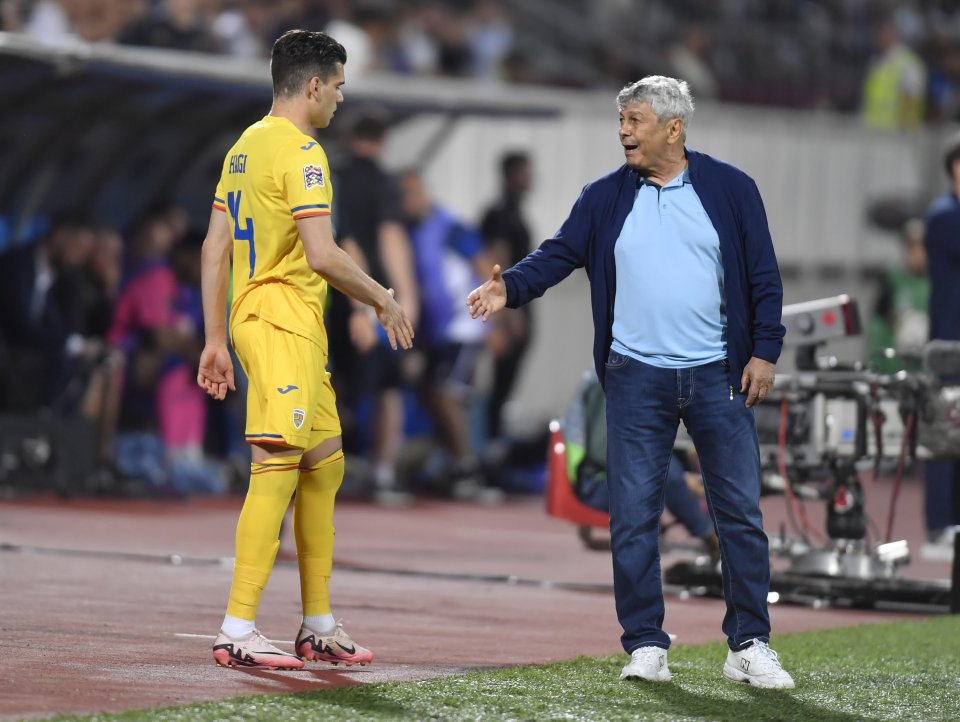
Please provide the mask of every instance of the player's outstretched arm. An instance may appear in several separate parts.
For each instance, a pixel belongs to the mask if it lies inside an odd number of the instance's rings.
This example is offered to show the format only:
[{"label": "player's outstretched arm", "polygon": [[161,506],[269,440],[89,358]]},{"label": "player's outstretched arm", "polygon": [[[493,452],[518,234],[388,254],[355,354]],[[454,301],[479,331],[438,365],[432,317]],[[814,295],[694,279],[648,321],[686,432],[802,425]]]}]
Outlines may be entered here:
[{"label": "player's outstretched arm", "polygon": [[200,357],[197,381],[207,394],[220,401],[225,397],[227,390],[235,390],[233,365],[227,346],[226,321],[226,302],[229,274],[229,261],[232,242],[225,212],[215,209],[211,213],[211,218],[201,252],[201,282],[205,335],[205,346]]},{"label": "player's outstretched arm", "polygon": [[493,265],[491,277],[483,284],[471,292],[467,297],[466,302],[472,318],[481,317],[484,322],[488,320],[490,316],[505,307],[507,299],[506,287],[502,277],[500,264]]},{"label": "player's outstretched arm", "polygon": [[296,220],[298,229],[305,250],[307,261],[313,271],[322,276],[334,287],[356,300],[373,307],[380,322],[387,334],[391,347],[409,349],[412,345],[414,334],[412,325],[406,314],[394,298],[393,291],[386,289],[365,273],[344,250],[337,246],[334,240],[332,224],[329,216],[314,216]]}]

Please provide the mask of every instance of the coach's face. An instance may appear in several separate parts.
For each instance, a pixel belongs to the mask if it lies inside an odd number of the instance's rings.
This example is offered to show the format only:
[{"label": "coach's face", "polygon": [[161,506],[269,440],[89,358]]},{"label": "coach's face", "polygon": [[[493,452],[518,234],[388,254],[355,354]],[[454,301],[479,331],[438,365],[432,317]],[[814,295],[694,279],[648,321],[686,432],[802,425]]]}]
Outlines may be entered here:
[{"label": "coach's face", "polygon": [[661,167],[670,156],[671,147],[682,141],[683,123],[679,118],[673,118],[661,123],[647,102],[633,102],[627,104],[619,113],[619,139],[624,149],[625,163],[645,176],[649,176]]},{"label": "coach's face", "polygon": [[308,81],[309,85],[310,105],[309,116],[310,126],[317,128],[325,128],[330,124],[339,103],[343,102],[343,96],[341,88],[345,81],[343,64],[337,63],[335,72],[330,75],[325,82],[320,77],[313,77]]}]

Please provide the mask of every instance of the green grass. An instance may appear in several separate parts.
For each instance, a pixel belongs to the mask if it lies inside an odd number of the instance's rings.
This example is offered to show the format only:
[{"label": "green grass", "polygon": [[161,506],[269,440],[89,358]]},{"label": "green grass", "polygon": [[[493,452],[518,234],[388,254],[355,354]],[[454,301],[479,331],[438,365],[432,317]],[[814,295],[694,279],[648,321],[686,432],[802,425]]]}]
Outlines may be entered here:
[{"label": "green grass", "polygon": [[165,709],[86,717],[61,717],[57,720],[147,720],[151,722],[219,722],[225,720],[275,720],[282,722],[413,720],[474,721],[537,720],[698,720],[850,722],[864,720],[960,720],[960,616],[942,616],[915,622],[870,625],[775,637],[774,645],[798,686],[790,691],[761,690],[723,680],[720,673],[726,649],[724,643],[674,647],[669,654],[674,683],[621,682],[617,677],[626,655],[598,659],[583,657],[570,662],[541,666],[509,668],[421,682],[369,685],[292,695],[255,696]]}]

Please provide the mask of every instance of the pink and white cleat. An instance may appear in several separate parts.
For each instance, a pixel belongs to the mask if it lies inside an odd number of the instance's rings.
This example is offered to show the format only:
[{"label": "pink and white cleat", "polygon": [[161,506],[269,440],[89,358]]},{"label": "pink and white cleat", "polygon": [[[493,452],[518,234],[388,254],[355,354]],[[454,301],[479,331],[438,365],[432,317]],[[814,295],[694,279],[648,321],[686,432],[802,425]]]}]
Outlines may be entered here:
[{"label": "pink and white cleat", "polygon": [[327,635],[323,635],[306,626],[301,627],[296,638],[295,650],[298,655],[305,660],[312,661],[324,661],[335,665],[342,664],[346,666],[357,665],[365,665],[372,662],[374,656],[371,651],[355,643],[338,623],[335,630]]},{"label": "pink and white cleat", "polygon": [[304,662],[296,656],[283,651],[274,646],[255,629],[253,632],[243,638],[234,638],[221,631],[217,638],[213,647],[213,656],[219,666],[232,667],[243,667],[273,670],[301,670],[304,666]]}]

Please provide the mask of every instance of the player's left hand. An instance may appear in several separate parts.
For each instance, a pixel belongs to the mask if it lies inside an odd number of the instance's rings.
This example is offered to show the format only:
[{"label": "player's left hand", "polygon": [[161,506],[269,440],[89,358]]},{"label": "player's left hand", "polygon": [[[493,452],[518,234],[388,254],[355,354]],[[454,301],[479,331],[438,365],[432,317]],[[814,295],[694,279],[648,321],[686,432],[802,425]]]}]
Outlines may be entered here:
[{"label": "player's left hand", "polygon": [[745,407],[751,407],[759,401],[763,401],[773,388],[775,377],[775,364],[756,357],[752,357],[742,372],[740,393],[747,393]]},{"label": "player's left hand", "polygon": [[218,400],[224,399],[228,389],[235,391],[234,371],[231,357],[225,343],[207,343],[201,353],[197,378],[197,383],[211,397]]}]

